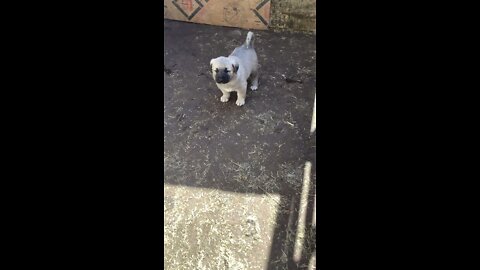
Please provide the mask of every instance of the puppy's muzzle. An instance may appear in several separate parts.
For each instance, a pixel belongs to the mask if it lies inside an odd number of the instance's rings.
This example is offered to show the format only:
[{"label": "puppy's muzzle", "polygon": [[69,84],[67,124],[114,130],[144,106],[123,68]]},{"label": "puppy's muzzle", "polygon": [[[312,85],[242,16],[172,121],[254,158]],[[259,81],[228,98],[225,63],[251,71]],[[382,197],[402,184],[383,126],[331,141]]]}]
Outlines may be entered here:
[{"label": "puppy's muzzle", "polygon": [[215,77],[215,81],[220,84],[225,84],[229,82],[230,80],[230,76],[226,73],[218,73]]}]

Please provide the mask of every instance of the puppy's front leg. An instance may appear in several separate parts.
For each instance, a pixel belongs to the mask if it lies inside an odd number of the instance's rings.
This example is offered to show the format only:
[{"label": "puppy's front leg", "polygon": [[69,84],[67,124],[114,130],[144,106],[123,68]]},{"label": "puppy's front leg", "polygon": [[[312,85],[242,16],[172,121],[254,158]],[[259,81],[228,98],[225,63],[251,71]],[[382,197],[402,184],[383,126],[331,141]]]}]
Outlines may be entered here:
[{"label": "puppy's front leg", "polygon": [[244,87],[243,84],[241,88],[237,90],[237,99],[236,104],[237,106],[241,106],[244,105],[246,96],[246,83]]},{"label": "puppy's front leg", "polygon": [[223,94],[221,98],[220,97],[221,102],[228,102],[230,95],[230,93],[221,89],[219,90],[221,90]]}]

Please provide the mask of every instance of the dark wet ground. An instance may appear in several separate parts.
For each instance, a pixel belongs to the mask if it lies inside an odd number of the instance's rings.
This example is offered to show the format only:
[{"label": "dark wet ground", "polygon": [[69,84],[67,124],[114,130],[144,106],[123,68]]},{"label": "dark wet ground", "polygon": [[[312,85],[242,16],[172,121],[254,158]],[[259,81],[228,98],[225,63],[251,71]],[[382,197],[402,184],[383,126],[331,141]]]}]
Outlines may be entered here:
[{"label": "dark wet ground", "polygon": [[[314,241],[315,227],[307,224],[306,244],[301,261],[292,261],[293,245],[288,239],[295,236],[303,180],[306,161],[313,163],[308,204],[307,223],[312,220],[313,203],[316,175],[316,148],[315,133],[310,136],[310,131],[316,87],[316,49],[315,36],[302,34],[255,31],[255,46],[261,67],[259,87],[256,93],[248,89],[245,106],[235,106],[236,94],[232,94],[228,103],[220,102],[221,92],[217,88],[211,77],[209,62],[212,58],[229,55],[234,48],[244,42],[247,30],[203,25],[172,21],[164,21],[164,164],[164,183],[170,186],[191,187],[253,195],[277,194],[279,198],[272,239],[267,244],[270,250],[265,269],[304,269],[315,249]],[[181,198],[166,194],[165,201],[172,205]],[[223,269],[244,269],[227,265]],[[175,250],[175,242],[165,250]],[[170,269],[167,263],[164,268]],[[262,269],[251,267],[246,269]]]}]

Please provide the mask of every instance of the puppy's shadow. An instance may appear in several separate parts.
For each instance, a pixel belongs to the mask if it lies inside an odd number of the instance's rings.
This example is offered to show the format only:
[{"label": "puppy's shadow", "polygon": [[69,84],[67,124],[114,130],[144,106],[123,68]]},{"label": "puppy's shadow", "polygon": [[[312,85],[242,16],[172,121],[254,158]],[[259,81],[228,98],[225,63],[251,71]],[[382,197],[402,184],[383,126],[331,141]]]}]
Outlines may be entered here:
[{"label": "puppy's shadow", "polygon": [[225,102],[225,104],[231,104],[233,103],[235,105],[238,95],[237,97],[237,92],[230,92],[230,96],[228,102]]}]

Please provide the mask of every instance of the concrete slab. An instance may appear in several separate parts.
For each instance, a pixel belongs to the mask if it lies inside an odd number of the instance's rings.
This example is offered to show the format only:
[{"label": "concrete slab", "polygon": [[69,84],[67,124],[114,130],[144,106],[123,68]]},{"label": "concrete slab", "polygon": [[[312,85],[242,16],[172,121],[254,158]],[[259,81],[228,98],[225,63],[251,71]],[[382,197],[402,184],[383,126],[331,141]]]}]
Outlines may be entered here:
[{"label": "concrete slab", "polygon": [[[245,105],[240,108],[235,105],[236,95],[232,94],[229,103],[220,102],[221,93],[216,87],[211,77],[209,59],[222,55],[226,56],[237,46],[243,43],[247,30],[203,25],[172,21],[164,21],[164,146],[165,220],[170,221],[163,230],[170,235],[165,246],[165,269],[306,269],[313,258],[315,227],[312,223],[316,175],[315,134],[310,134],[316,87],[316,50],[315,37],[303,34],[277,33],[266,31],[254,31],[256,36],[255,44],[261,68],[259,89],[255,92],[248,91]],[[261,224],[270,234],[259,235],[254,249],[241,253],[241,245],[250,239],[243,233],[251,222]],[[210,219],[209,231],[184,230],[186,225],[177,220],[188,220],[190,228],[204,228],[206,214]],[[192,209],[208,208],[210,212],[195,216]],[[303,246],[302,252],[294,251],[295,244],[300,239]],[[308,161],[313,165],[307,177],[303,171]],[[304,216],[306,223],[301,225],[302,231],[298,231],[299,216]],[[225,254],[228,250],[235,261],[229,263]],[[193,200],[189,199],[187,194],[204,194]],[[230,245],[225,244],[228,239],[234,239]],[[311,184],[304,185],[306,176]],[[250,209],[250,213],[244,212],[239,209]],[[253,215],[257,218],[255,222],[251,221]],[[309,190],[301,191],[306,185]],[[179,252],[185,255],[175,257]],[[212,222],[217,217],[220,222]]]}]

